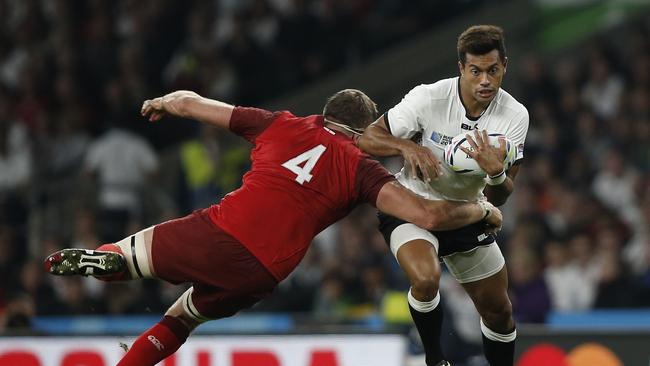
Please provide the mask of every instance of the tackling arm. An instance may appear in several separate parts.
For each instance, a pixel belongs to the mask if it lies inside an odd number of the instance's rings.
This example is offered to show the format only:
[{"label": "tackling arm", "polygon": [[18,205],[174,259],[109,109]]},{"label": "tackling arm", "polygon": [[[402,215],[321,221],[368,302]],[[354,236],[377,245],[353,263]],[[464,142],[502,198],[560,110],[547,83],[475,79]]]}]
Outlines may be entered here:
[{"label": "tackling arm", "polygon": [[359,148],[366,153],[376,156],[392,156],[401,155],[411,168],[411,177],[419,177],[418,171],[422,173],[422,178],[426,181],[437,178],[441,173],[440,163],[431,150],[421,146],[408,139],[404,139],[393,136],[387,128],[384,116],[383,115],[367,128],[366,128],[363,134],[357,141]]},{"label": "tackling arm", "polygon": [[502,216],[499,210],[488,203],[484,204],[463,202],[437,201],[427,200],[415,194],[394,180],[382,186],[377,197],[376,206],[382,212],[412,223],[428,230],[453,230],[477,222],[483,219],[496,231],[500,230],[502,223]]},{"label": "tackling arm", "polygon": [[415,143],[409,140],[395,137],[388,131],[384,117],[383,115],[365,129],[364,133],[358,140],[358,145],[360,149],[369,154],[382,157],[402,155],[406,145],[415,145]]},{"label": "tackling arm", "polygon": [[167,115],[192,119],[221,128],[228,129],[230,124],[230,119],[235,106],[215,100],[202,97],[193,91],[179,90],[151,100],[146,100],[143,104],[141,111],[142,116],[148,117],[150,121],[157,121]]}]

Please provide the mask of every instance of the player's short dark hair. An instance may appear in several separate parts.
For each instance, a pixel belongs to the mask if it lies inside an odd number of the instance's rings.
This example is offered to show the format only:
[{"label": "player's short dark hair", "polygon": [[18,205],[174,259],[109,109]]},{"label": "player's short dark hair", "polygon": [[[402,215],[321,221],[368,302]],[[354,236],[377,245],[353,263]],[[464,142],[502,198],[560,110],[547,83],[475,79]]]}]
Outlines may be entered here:
[{"label": "player's short dark hair", "polygon": [[376,119],[378,115],[376,104],[366,94],[359,90],[355,89],[345,89],[336,93],[328,98],[323,110],[323,115],[327,118],[333,119],[337,122],[345,124],[356,129],[362,129],[366,127]]},{"label": "player's short dark hair", "polygon": [[467,53],[474,55],[484,55],[494,50],[498,50],[500,60],[504,62],[506,58],[505,38],[504,33],[502,28],[494,25],[474,25],[462,32],[458,38],[457,46],[458,58],[461,63],[465,64]]}]

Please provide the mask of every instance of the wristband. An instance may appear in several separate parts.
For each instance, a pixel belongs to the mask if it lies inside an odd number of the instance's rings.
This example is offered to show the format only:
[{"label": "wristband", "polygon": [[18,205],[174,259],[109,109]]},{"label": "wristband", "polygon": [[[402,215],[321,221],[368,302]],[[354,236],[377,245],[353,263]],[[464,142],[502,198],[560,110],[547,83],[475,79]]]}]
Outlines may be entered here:
[{"label": "wristband", "polygon": [[504,169],[499,173],[493,176],[488,176],[485,180],[488,185],[494,186],[502,184],[506,179],[507,177]]}]

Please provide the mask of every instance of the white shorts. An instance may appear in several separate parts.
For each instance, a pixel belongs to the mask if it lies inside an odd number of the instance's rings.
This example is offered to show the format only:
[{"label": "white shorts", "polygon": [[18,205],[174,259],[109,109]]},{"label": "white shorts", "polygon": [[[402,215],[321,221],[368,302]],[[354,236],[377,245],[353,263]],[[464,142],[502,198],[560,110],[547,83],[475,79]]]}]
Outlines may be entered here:
[{"label": "white shorts", "polygon": [[[492,276],[499,272],[505,265],[505,260],[496,241],[486,245],[480,245],[467,251],[453,253],[442,258],[449,271],[456,280],[460,283],[466,283],[478,281]],[[412,224],[407,223],[399,226],[391,233],[390,242],[390,248],[396,259],[397,257],[397,252],[403,245],[410,241],[418,239],[428,241],[438,253],[439,242],[433,233]]]}]

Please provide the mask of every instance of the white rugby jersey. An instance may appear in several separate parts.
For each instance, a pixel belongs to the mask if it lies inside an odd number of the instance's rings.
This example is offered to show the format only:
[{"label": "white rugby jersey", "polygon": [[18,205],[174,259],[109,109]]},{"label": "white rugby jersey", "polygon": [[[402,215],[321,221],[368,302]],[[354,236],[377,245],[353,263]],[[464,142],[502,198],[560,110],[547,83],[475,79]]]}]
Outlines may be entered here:
[{"label": "white rugby jersey", "polygon": [[517,161],[523,158],[524,144],[529,122],[528,110],[507,92],[500,88],[489,106],[479,118],[468,118],[459,94],[459,77],[440,80],[433,84],[423,84],[415,87],[395,106],[384,115],[390,131],[395,137],[410,138],[418,132],[422,133],[422,145],[432,150],[434,154],[442,163],[443,175],[432,181],[430,185],[415,177],[411,177],[411,166],[405,166],[395,175],[401,184],[426,198],[471,201],[481,198],[485,183],[484,178],[454,173],[444,162],[443,153],[445,146],[450,143],[452,138],[461,133],[467,133],[476,129],[486,130],[490,133],[502,133],[517,145]]}]

